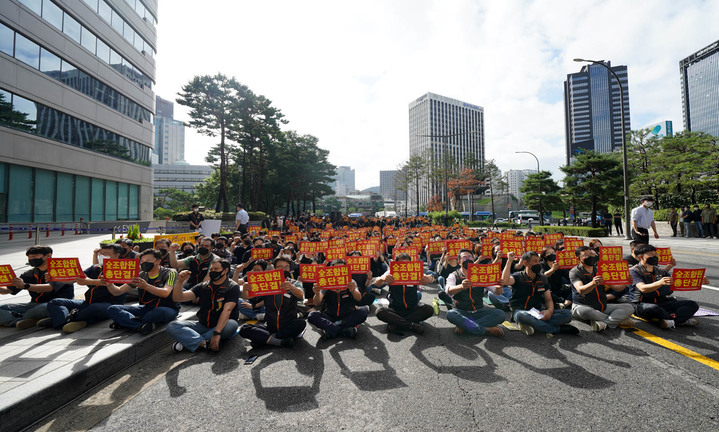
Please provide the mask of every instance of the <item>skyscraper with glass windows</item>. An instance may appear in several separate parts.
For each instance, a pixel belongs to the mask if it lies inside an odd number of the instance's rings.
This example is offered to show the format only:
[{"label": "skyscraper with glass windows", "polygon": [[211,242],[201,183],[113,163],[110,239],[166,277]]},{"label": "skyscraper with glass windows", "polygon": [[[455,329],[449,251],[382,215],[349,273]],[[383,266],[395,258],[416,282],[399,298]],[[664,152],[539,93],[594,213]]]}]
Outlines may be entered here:
[{"label": "skyscraper with glass windows", "polygon": [[[409,144],[410,156],[419,155],[429,162],[427,173],[439,173],[443,171],[446,162],[449,171],[462,166],[472,158],[480,168],[484,162],[484,112],[483,107],[432,93],[427,93],[409,104]],[[444,181],[438,180],[437,176],[424,175],[420,182],[419,193],[419,206],[426,204],[432,195],[440,195],[444,202]],[[417,197],[416,190],[412,186],[407,198],[414,207]]]},{"label": "skyscraper with glass windows", "polygon": [[719,40],[697,52],[680,61],[680,70],[682,89],[683,116],[685,129],[695,132],[704,132],[714,136],[719,136]]},{"label": "skyscraper with glass windows", "polygon": [[155,99],[152,87],[155,77],[155,61],[157,0],[2,0],[0,4],[0,144],[0,223],[95,221],[152,219],[152,179],[151,158],[154,137],[152,117]]},{"label": "skyscraper with glass windows", "polygon": [[[606,68],[600,65],[591,64],[582,67],[580,72],[567,75],[567,79],[564,83],[566,142],[566,164],[570,163],[572,157],[583,150],[593,150],[600,153],[608,153],[622,147],[622,139],[620,91],[615,78]],[[611,67],[611,62],[603,62],[616,73],[620,80],[624,91],[624,109],[625,127],[626,131],[631,131],[630,117],[627,66],[621,66]]]}]

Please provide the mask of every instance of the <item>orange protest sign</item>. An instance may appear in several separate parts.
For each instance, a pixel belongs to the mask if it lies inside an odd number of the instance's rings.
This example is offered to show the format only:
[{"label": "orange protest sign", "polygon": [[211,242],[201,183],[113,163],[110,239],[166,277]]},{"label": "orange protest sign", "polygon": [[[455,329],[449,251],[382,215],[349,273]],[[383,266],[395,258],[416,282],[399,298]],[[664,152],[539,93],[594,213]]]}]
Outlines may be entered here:
[{"label": "orange protest sign", "polygon": [[268,261],[272,259],[274,255],[273,248],[252,248],[251,251],[251,256],[253,260],[258,260],[262,259]]},{"label": "orange protest sign", "polygon": [[360,257],[352,256],[346,258],[347,265],[349,266],[351,274],[362,274],[367,273],[370,269],[370,257]]},{"label": "orange protest sign", "polygon": [[658,264],[661,265],[666,265],[671,263],[673,259],[673,257],[671,252],[671,248],[656,248],[656,255],[659,259]]},{"label": "orange protest sign", "polygon": [[481,264],[469,263],[467,271],[467,279],[469,279],[473,286],[480,287],[499,285],[501,278],[501,264],[498,262],[491,264]]},{"label": "orange protest sign", "polygon": [[11,266],[9,265],[0,265],[0,286],[8,286],[12,284],[12,281],[16,276]]},{"label": "orange protest sign", "polygon": [[583,239],[566,237],[564,239],[564,250],[567,251],[572,251],[576,250],[579,246],[584,246],[584,243]]},{"label": "orange protest sign", "polygon": [[445,240],[445,246],[447,250],[446,256],[449,258],[457,258],[461,249],[465,249],[472,250],[472,243],[468,240]]},{"label": "orange protest sign", "polygon": [[358,240],[362,237],[363,237],[362,233],[358,231],[350,231],[347,235],[349,240],[353,241]]},{"label": "orange protest sign", "polygon": [[411,257],[412,261],[418,261],[419,259],[419,251],[417,248],[411,247],[397,247],[393,249],[392,259],[396,259],[397,254],[403,253],[407,253]]},{"label": "orange protest sign", "polygon": [[494,243],[485,243],[481,245],[481,256],[486,257],[492,257],[492,252],[494,247]]},{"label": "orange protest sign", "polygon": [[672,274],[672,278],[671,291],[689,291],[700,290],[703,283],[705,273],[705,269],[683,269],[675,268]]},{"label": "orange protest sign", "polygon": [[273,231],[268,231],[268,236],[271,237],[275,236],[280,237],[281,233],[279,230],[271,230]]},{"label": "orange protest sign", "polygon": [[284,239],[285,244],[290,242],[296,245],[297,245],[298,241],[298,235],[286,235]]},{"label": "orange protest sign", "polygon": [[621,261],[623,258],[622,246],[601,246],[599,256],[599,262],[610,261]]},{"label": "orange protest sign", "polygon": [[331,238],[334,232],[325,230],[320,233],[320,238],[324,240],[327,240]]},{"label": "orange protest sign", "polygon": [[270,295],[283,294],[284,290],[280,287],[285,278],[284,271],[279,269],[277,270],[258,272],[247,272],[247,282],[250,286],[249,297],[254,297]]},{"label": "orange protest sign", "polygon": [[397,243],[397,239],[393,237],[389,238],[388,237],[385,241],[385,244],[388,246],[395,246]]},{"label": "orange protest sign", "polygon": [[428,254],[431,255],[441,255],[444,247],[444,242],[442,241],[432,241],[428,243]]},{"label": "orange protest sign", "polygon": [[525,251],[533,251],[539,254],[542,250],[546,242],[542,239],[537,237],[528,237],[525,241]]},{"label": "orange protest sign", "polygon": [[514,252],[517,257],[521,257],[524,252],[524,246],[522,240],[500,240],[500,244],[502,256],[506,256],[510,252]]},{"label": "orange protest sign", "polygon": [[565,251],[557,251],[557,255],[556,262],[559,266],[560,269],[571,269],[575,267],[579,264],[578,258],[575,254],[573,250],[571,251],[563,250]]},{"label": "orange protest sign", "polygon": [[318,285],[324,290],[341,290],[346,289],[348,284],[352,282],[349,266],[345,265],[338,265],[336,266],[318,268]]},{"label": "orange protest sign", "polygon": [[605,285],[624,285],[632,283],[630,278],[628,262],[623,260],[619,260],[617,261],[603,261],[598,263],[598,273],[603,279]]},{"label": "orange protest sign", "polygon": [[364,256],[374,257],[380,249],[380,240],[364,240],[358,241],[355,245],[355,250],[357,250]]},{"label": "orange protest sign", "polygon": [[563,234],[561,233],[554,233],[550,234],[545,234],[544,236],[545,244],[553,246],[556,242],[558,240],[563,238]]},{"label": "orange protest sign", "polygon": [[326,250],[325,256],[327,261],[332,261],[336,259],[345,259],[347,251],[343,243],[343,245],[339,247],[331,247]]},{"label": "orange protest sign", "polygon": [[324,252],[325,248],[322,247],[323,243],[319,242],[301,241],[300,244],[300,252],[304,254],[314,254]]},{"label": "orange protest sign", "polygon": [[106,280],[115,284],[120,284],[131,283],[134,278],[139,276],[140,266],[139,259],[107,259],[103,261],[102,272]]},{"label": "orange protest sign", "polygon": [[289,227],[289,230],[294,233],[298,233],[299,231],[299,227],[295,225],[293,225]]},{"label": "orange protest sign", "polygon": [[73,281],[78,277],[84,277],[85,275],[80,266],[79,259],[77,258],[48,258],[48,272],[51,281]]},{"label": "orange protest sign", "polygon": [[423,265],[421,261],[416,260],[412,261],[394,261],[390,262],[390,272],[395,280],[394,285],[415,285],[419,284],[423,276]]},{"label": "orange protest sign", "polygon": [[345,247],[346,243],[347,242],[343,239],[331,239],[333,240],[329,240],[328,245],[329,248],[332,248]]},{"label": "orange protest sign", "polygon": [[319,268],[324,267],[323,265],[319,264],[300,264],[300,277],[303,282],[312,283],[316,283],[318,280],[318,272]]}]

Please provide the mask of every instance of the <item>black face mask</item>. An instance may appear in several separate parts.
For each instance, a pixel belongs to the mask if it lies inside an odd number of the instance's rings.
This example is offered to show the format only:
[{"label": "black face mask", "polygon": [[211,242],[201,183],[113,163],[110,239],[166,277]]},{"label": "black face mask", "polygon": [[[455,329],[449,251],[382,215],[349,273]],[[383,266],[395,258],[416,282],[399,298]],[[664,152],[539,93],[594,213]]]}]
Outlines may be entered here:
[{"label": "black face mask", "polygon": [[554,262],[556,259],[556,254],[550,254],[545,257],[545,260],[548,261]]},{"label": "black face mask", "polygon": [[277,244],[277,240],[271,240],[272,245],[273,244]]},{"label": "black face mask", "polygon": [[285,279],[287,279],[291,278],[291,272],[287,270],[284,270]]},{"label": "black face mask", "polygon": [[33,259],[29,259],[28,262],[30,266],[35,267],[39,267],[44,263],[44,259],[42,258],[35,258]]},{"label": "black face mask", "polygon": [[208,254],[209,253],[209,249],[205,247],[202,247],[198,249],[199,254],[203,256]]},{"label": "black face mask", "polygon": [[591,256],[584,259],[583,263],[588,266],[594,266],[597,262],[597,257],[593,256]]},{"label": "black face mask", "polygon": [[190,248],[186,249],[185,248],[184,253],[186,255],[192,255],[194,253],[194,249],[188,249]]},{"label": "black face mask", "polygon": [[209,273],[209,277],[212,281],[216,281],[222,278],[223,276],[223,271],[210,271]]},{"label": "black face mask", "polygon": [[655,256],[653,257],[649,257],[646,259],[646,263],[649,265],[654,266],[658,265],[659,259],[659,258]]},{"label": "black face mask", "polygon": [[160,252],[162,256],[167,255],[168,251],[168,250],[159,249],[158,251]]},{"label": "black face mask", "polygon": [[600,253],[600,249],[601,248],[597,247],[593,249],[598,255]]},{"label": "black face mask", "polygon": [[530,268],[533,273],[538,274],[540,273],[542,269],[542,265],[540,264],[535,264],[530,267]]},{"label": "black face mask", "polygon": [[469,260],[466,260],[461,263],[462,268],[466,270],[468,269],[469,264],[473,262],[470,258]]},{"label": "black face mask", "polygon": [[251,241],[244,241],[243,243],[247,246],[249,246],[251,243]]},{"label": "black face mask", "polygon": [[141,270],[147,272],[151,271],[154,268],[155,264],[156,263],[150,262],[144,262],[142,263],[141,264]]},{"label": "black face mask", "polygon": [[221,250],[225,248],[225,245],[223,244],[218,244],[217,247],[218,250]]}]

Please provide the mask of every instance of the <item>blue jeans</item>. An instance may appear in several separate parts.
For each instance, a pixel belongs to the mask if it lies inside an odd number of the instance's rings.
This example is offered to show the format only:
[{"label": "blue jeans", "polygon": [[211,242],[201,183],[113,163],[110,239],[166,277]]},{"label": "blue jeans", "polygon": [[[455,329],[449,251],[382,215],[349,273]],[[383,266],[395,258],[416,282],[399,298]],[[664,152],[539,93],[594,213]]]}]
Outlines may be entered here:
[{"label": "blue jeans", "polygon": [[512,290],[510,286],[505,286],[502,290],[502,294],[497,295],[490,291],[488,291],[488,298],[493,305],[496,306],[506,305],[509,304],[509,300],[512,295]]},{"label": "blue jeans", "polygon": [[84,301],[78,300],[60,298],[56,298],[48,302],[48,312],[52,322],[52,326],[57,328],[65,324],[71,309],[79,309],[74,321],[84,321],[92,323],[108,319],[107,310],[113,304],[109,303],[97,303],[89,304]]},{"label": "blue jeans", "polygon": [[704,237],[704,233],[703,226],[702,222],[695,222],[694,224],[696,227],[698,235],[699,238]]},{"label": "blue jeans", "polygon": [[[203,325],[196,321],[186,321],[171,321],[166,328],[167,333],[191,352],[195,352],[199,346],[213,337],[214,333],[215,327],[210,328]],[[222,331],[220,337],[221,340],[227,340],[235,335],[239,326],[238,322],[232,319],[229,319]]]},{"label": "blue jeans", "polygon": [[685,228],[685,232],[684,236],[686,237],[690,237],[690,230],[691,222],[683,222],[683,224]]},{"label": "blue jeans", "polygon": [[437,280],[440,287],[441,291],[445,291],[445,285],[446,281],[444,277],[442,276],[438,276]]},{"label": "blue jeans", "polygon": [[244,315],[252,319],[256,319],[256,316],[261,313],[265,313],[265,308],[264,306],[257,309],[247,308],[240,307],[239,310],[240,314]]},{"label": "blue jeans", "polygon": [[166,323],[175,319],[179,311],[175,309],[167,307],[161,307],[153,308],[146,305],[142,306],[114,305],[107,308],[107,313],[108,317],[121,326],[133,330],[137,330],[142,324],[149,323]]},{"label": "blue jeans", "polygon": [[485,334],[486,327],[494,327],[501,323],[505,320],[505,313],[498,309],[482,307],[476,311],[468,311],[455,308],[448,311],[446,315],[448,321],[456,326],[469,333],[475,335],[481,335]]},{"label": "blue jeans", "polygon": [[559,326],[571,322],[572,318],[571,311],[567,309],[555,309],[553,315],[549,320],[545,321],[536,318],[530,315],[528,311],[523,310],[515,311],[513,314],[513,318],[516,322],[529,325],[536,330],[546,333],[554,334],[559,332]]},{"label": "blue jeans", "polygon": [[34,319],[38,320],[48,317],[47,307],[47,303],[31,303],[5,304],[0,305],[0,325],[7,326],[15,326],[18,321],[25,319]]}]

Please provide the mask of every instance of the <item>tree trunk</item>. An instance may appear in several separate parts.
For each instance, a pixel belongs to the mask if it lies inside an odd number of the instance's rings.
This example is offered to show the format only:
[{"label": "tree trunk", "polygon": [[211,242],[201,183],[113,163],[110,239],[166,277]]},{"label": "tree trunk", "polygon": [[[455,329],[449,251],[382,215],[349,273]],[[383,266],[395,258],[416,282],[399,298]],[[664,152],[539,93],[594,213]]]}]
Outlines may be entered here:
[{"label": "tree trunk", "polygon": [[225,126],[224,122],[221,122],[220,140],[221,138],[220,147],[220,183],[217,202],[215,211],[220,213],[220,209],[225,212],[229,211],[228,208],[226,196],[226,191],[227,173],[226,166],[225,143]]}]

